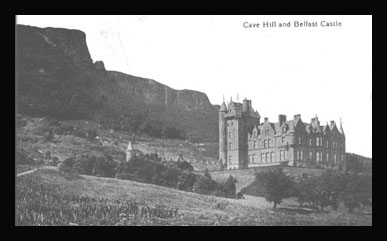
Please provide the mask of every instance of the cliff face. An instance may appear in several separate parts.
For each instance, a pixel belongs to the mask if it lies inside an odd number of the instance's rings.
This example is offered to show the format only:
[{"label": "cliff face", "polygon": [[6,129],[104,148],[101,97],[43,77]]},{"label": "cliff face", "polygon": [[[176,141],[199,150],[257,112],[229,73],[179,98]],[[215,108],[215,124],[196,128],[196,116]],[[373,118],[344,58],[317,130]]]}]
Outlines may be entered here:
[{"label": "cliff face", "polygon": [[41,28],[18,25],[16,31],[16,69],[17,111],[32,116],[49,116],[60,119],[95,119],[108,128],[128,130],[139,132],[144,132],[151,135],[184,138],[196,141],[207,141],[211,142],[217,140],[218,118],[216,106],[211,105],[206,95],[200,92],[189,90],[175,90],[153,80],[141,78],[112,71],[106,71],[102,61],[92,62],[86,43],[86,37],[83,31],[51,28]]}]

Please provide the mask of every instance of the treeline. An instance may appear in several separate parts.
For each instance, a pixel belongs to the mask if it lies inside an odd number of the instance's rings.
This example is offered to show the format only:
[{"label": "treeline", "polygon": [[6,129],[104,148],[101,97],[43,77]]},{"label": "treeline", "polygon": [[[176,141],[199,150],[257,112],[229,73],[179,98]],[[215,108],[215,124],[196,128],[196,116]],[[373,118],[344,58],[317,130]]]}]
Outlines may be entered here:
[{"label": "treeline", "polygon": [[353,212],[355,208],[362,206],[360,205],[372,206],[372,176],[346,172],[346,173],[330,170],[324,172],[319,176],[310,176],[305,173],[300,176],[294,177],[288,175],[280,168],[273,168],[263,172],[255,173],[256,179],[252,184],[241,191],[242,193],[252,195],[265,197],[266,200],[273,203],[274,208],[283,201],[282,199],[290,197],[296,197],[300,207],[306,205],[312,208],[323,210],[327,207],[338,208],[341,201],[348,208],[349,212]]},{"label": "treeline", "polygon": [[129,180],[158,185],[177,189],[185,191],[208,195],[231,198],[236,198],[236,179],[231,176],[226,180],[222,182],[217,182],[207,175],[203,176],[202,175],[193,173],[193,168],[187,161],[164,161],[156,154],[141,154],[132,158],[129,162],[121,163],[116,162],[108,155],[101,156],[85,155],[78,157],[71,157],[64,160],[59,166],[60,171],[70,172],[87,175],[92,175],[104,177],[114,177],[120,179]]}]

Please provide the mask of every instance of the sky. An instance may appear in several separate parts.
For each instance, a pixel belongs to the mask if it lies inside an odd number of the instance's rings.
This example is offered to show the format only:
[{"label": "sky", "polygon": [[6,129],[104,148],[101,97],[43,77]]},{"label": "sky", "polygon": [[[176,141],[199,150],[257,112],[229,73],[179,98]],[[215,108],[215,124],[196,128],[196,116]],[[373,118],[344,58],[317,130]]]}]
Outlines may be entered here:
[{"label": "sky", "polygon": [[[245,98],[252,100],[253,108],[258,111],[262,119],[267,116],[271,122],[278,122],[278,114],[286,114],[288,121],[296,114],[301,114],[302,121],[307,122],[317,115],[322,126],[334,119],[338,125],[341,119],[346,138],[346,152],[351,152],[372,158],[372,16],[271,16],[148,16],[144,15],[128,16],[51,16],[44,16],[17,16],[17,23],[40,27],[60,27],[85,31],[87,44],[93,61],[102,60],[107,70],[113,70],[141,77],[153,79],[174,89],[190,89],[206,93],[212,104],[221,104],[224,96],[225,100],[241,101]],[[295,21],[312,23],[317,22],[318,27],[295,27]],[[342,23],[340,27],[321,27],[321,21]],[[262,27],[263,22],[276,22],[276,27]],[[258,28],[245,28],[246,23],[261,24]],[[279,23],[290,23],[291,27],[279,27]]]}]

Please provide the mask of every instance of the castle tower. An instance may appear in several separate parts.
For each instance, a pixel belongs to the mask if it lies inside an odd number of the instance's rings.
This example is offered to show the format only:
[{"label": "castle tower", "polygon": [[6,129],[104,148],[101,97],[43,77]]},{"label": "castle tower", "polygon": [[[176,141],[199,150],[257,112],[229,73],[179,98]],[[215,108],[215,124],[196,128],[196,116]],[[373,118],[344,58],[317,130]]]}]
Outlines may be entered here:
[{"label": "castle tower", "polygon": [[134,156],[134,149],[132,143],[133,142],[129,142],[128,146],[126,150],[126,162],[129,162]]},{"label": "castle tower", "polygon": [[221,169],[225,169],[227,164],[227,139],[226,122],[225,115],[227,111],[227,108],[224,101],[223,102],[219,110],[219,160],[221,168]]}]

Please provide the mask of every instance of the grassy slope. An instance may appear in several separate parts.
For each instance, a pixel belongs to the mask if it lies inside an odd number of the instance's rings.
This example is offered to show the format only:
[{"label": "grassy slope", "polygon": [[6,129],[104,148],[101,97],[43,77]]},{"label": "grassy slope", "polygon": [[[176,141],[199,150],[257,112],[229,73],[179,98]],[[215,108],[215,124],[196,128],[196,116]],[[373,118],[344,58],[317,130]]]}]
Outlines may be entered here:
[{"label": "grassy slope", "polygon": [[[338,212],[302,214],[295,212],[295,201],[291,199],[285,201],[278,210],[271,209],[271,204],[267,203],[263,198],[248,196],[242,200],[235,200],[202,195],[177,190],[159,186],[131,181],[85,176],[77,178],[68,179],[55,170],[38,170],[31,174],[35,178],[43,182],[52,183],[71,193],[82,194],[97,197],[116,199],[131,199],[151,205],[161,204],[179,208],[179,217],[163,221],[163,225],[372,225],[372,215],[358,214],[349,214],[344,210],[340,208]],[[216,209],[215,205],[221,202],[227,202],[228,204],[224,210]]]}]

